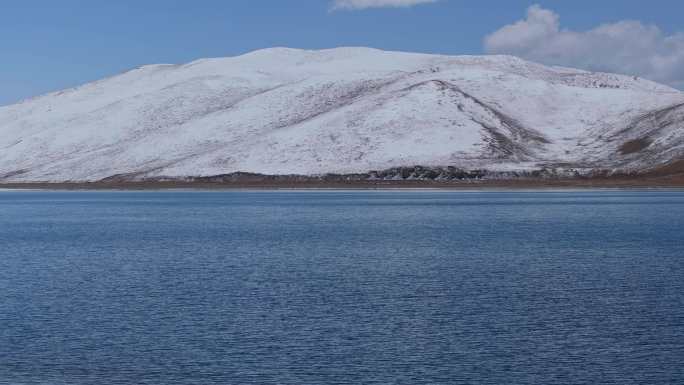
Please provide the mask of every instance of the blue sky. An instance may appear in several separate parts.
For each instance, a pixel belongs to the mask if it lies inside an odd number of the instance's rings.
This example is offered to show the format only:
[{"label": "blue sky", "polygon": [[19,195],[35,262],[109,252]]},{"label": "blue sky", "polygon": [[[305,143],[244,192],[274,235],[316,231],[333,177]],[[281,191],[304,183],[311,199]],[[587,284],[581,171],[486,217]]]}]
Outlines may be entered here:
[{"label": "blue sky", "polygon": [[[449,54],[511,53],[551,64],[573,64],[593,69],[632,72],[677,86],[684,77],[679,75],[679,57],[668,52],[678,50],[681,44],[679,32],[683,30],[684,1],[678,0],[592,0],[536,0],[444,0],[412,7],[390,7],[331,11],[333,0],[59,0],[3,0],[0,15],[0,104],[7,104],[31,96],[80,84],[144,64],[161,63],[180,63],[203,57],[230,56],[265,47],[280,46],[315,49],[342,46],[369,46],[384,49]],[[594,35],[581,35],[604,24],[620,23],[626,20],[637,20],[642,27],[657,26],[661,35],[652,37],[657,43],[644,40],[644,46],[663,44],[653,54],[657,64],[645,63],[641,66],[623,68],[617,59],[609,60],[604,45],[596,48]],[[526,13],[533,4],[539,4],[541,20],[551,20],[553,14],[560,18],[559,36],[566,30],[576,31],[579,48],[572,58],[560,53],[557,41],[529,41],[523,46],[511,43],[518,32],[528,37],[525,25],[507,30],[486,45],[484,38],[507,25],[526,18]],[[628,40],[606,41],[606,45],[624,45],[642,32],[632,24]],[[420,1],[416,0],[343,0],[367,2]],[[659,73],[671,71],[666,77]]]}]

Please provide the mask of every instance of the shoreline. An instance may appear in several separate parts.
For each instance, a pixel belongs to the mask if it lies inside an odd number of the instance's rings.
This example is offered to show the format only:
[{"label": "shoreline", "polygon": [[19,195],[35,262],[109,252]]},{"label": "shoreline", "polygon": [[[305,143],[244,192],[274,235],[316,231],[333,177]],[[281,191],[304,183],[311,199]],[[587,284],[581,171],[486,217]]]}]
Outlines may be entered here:
[{"label": "shoreline", "polygon": [[604,170],[598,170],[588,175],[557,173],[553,170],[543,169],[531,172],[521,173],[489,172],[485,170],[464,170],[452,167],[427,167],[423,166],[399,167],[380,171],[352,174],[327,174],[318,176],[302,175],[272,175],[243,172],[210,176],[178,178],[168,177],[142,178],[134,173],[114,175],[97,181],[55,182],[3,182],[0,177],[0,189],[27,190],[172,190],[184,189],[189,190],[309,190],[342,189],[354,190],[407,189],[471,190],[480,189],[592,189],[684,188],[684,160],[678,160],[655,169],[640,173],[625,173],[611,174]]},{"label": "shoreline", "polygon": [[358,190],[427,189],[447,190],[506,189],[628,189],[652,188],[659,189],[684,188],[684,176],[671,177],[641,178],[597,178],[575,179],[523,179],[448,181],[420,180],[364,180],[342,181],[228,181],[217,182],[195,181],[132,181],[64,182],[46,182],[0,183],[0,190],[42,190],[69,191],[82,190],[87,191],[110,190],[136,191],[155,190],[246,190],[331,190],[335,189]]}]

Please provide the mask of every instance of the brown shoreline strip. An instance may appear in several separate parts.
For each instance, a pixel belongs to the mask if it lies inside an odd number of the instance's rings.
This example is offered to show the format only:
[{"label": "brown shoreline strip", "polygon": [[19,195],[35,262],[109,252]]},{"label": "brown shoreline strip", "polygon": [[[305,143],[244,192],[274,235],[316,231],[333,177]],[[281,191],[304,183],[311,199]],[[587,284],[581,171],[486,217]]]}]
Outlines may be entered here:
[{"label": "brown shoreline strip", "polygon": [[54,190],[154,190],[177,189],[227,190],[240,189],[347,189],[399,189],[403,188],[426,189],[450,189],[459,190],[508,188],[513,189],[538,188],[684,188],[684,176],[666,177],[618,178],[546,179],[483,180],[453,181],[400,180],[362,181],[358,180],[348,181],[224,181],[217,182],[197,181],[113,181],[58,183],[0,183],[0,189],[31,189]]},{"label": "brown shoreline strip", "polygon": [[358,174],[329,174],[317,176],[295,175],[269,175],[240,172],[230,174],[201,177],[190,177],[179,179],[162,177],[156,178],[145,178],[137,174],[127,174],[115,175],[96,182],[4,182],[0,182],[0,189],[89,190],[149,190],[182,189],[226,190],[237,189],[395,189],[399,188],[418,189],[452,189],[456,190],[481,189],[578,188],[684,188],[684,160],[679,160],[647,172],[626,174],[612,174],[604,170],[594,170],[587,176],[568,170],[559,172],[554,169],[545,169],[526,172],[489,172],[485,170],[474,170],[468,171],[452,167],[433,168],[420,166],[404,167]]}]

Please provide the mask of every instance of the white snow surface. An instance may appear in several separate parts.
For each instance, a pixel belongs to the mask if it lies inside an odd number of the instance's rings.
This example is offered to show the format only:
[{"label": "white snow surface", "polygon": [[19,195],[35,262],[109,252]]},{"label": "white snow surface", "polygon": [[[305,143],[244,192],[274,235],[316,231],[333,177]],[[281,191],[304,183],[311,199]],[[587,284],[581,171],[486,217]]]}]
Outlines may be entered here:
[{"label": "white snow surface", "polygon": [[[654,167],[682,156],[684,149],[684,94],[669,87],[633,77],[544,66],[508,56],[447,56],[391,52],[365,48],[341,48],[316,51],[274,48],[229,58],[205,59],[182,65],[151,65],[65,91],[56,92],[0,108],[0,182],[39,181],[94,181],[117,175],[141,177],[175,177],[220,175],[239,171],[269,174],[313,174],[366,172],[400,166],[450,166],[496,170],[525,170],[559,163],[579,167],[639,169]],[[623,154],[618,149],[627,141],[646,138],[650,147],[637,153]]]}]

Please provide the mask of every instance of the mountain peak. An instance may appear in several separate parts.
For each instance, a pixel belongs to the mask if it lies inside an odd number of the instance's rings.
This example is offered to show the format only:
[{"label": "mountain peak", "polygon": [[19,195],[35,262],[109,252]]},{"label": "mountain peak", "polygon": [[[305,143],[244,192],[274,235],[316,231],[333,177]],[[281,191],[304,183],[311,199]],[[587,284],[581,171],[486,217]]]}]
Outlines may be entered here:
[{"label": "mountain peak", "polygon": [[217,175],[240,171],[273,174],[307,174],[357,172],[415,165],[514,170],[526,170],[561,165],[574,168],[639,170],[661,165],[684,155],[682,132],[684,94],[665,86],[632,77],[545,66],[509,56],[453,56],[395,52],[359,47],[344,47],[322,50],[271,48],[227,58],[202,59],[183,65],[148,65],[107,79],[0,108],[0,181],[41,181],[96,180],[118,175],[181,177]]}]

